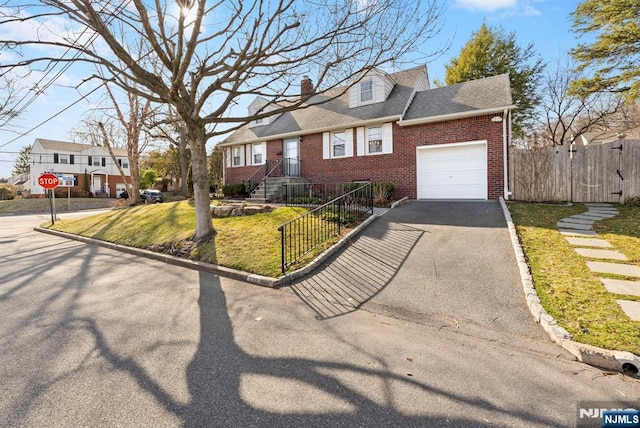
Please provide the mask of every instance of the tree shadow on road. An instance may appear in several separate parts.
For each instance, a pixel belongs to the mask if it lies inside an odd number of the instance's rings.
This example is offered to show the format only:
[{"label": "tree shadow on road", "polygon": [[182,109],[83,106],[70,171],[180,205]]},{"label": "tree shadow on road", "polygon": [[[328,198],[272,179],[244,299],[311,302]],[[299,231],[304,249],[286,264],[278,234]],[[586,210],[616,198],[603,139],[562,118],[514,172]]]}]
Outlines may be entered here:
[{"label": "tree shadow on road", "polygon": [[[46,265],[54,266],[70,257],[82,258],[76,269],[68,269],[74,280],[61,281],[54,292],[23,316],[23,323],[15,324],[25,331],[33,331],[33,316],[46,319],[38,333],[59,347],[52,350],[54,354],[64,355],[64,346],[83,346],[83,357],[61,369],[61,361],[50,362],[57,373],[51,377],[46,369],[37,373],[11,412],[19,418],[26,417],[37,402],[57,389],[69,386],[63,381],[81,375],[84,370],[100,361],[114,371],[127,377],[145,397],[149,397],[186,427],[257,426],[478,426],[479,420],[476,415],[490,413],[543,425],[554,425],[555,421],[525,410],[504,409],[484,398],[453,393],[439,387],[401,375],[385,367],[379,368],[342,361],[339,356],[326,358],[296,357],[295,351],[282,349],[283,357],[245,351],[238,343],[228,300],[219,277],[205,272],[198,272],[198,323],[199,335],[193,356],[185,368],[167,354],[163,362],[173,371],[185,373],[188,399],[182,400],[170,384],[166,383],[147,361],[152,358],[150,348],[162,349],[168,341],[173,346],[194,346],[192,342],[175,339],[170,331],[155,334],[164,339],[143,347],[136,333],[144,337],[144,331],[135,331],[142,316],[101,319],[110,306],[102,307],[95,311],[86,308],[88,304],[100,305],[90,291],[97,274],[109,272],[117,264],[104,262],[106,250],[78,244],[49,258]],[[131,307],[123,312],[134,313],[144,303],[158,296],[146,295],[134,302],[135,293],[146,293],[136,281],[104,287],[112,294],[113,304]],[[418,402],[440,400],[465,409],[464,414],[453,415],[444,410],[436,415],[424,416],[419,408],[410,412],[401,406],[408,397]],[[179,311],[192,310],[194,306],[174,301]],[[326,335],[335,334],[334,342],[349,340],[326,328]],[[187,280],[194,275],[184,274],[185,281],[174,287],[191,287]],[[115,386],[105,388],[103,394],[119,394]],[[47,312],[54,307],[59,308],[56,317],[47,318]],[[139,271],[157,269],[156,263],[148,262],[150,266],[141,267]],[[131,337],[120,338],[121,332],[131,332]],[[16,296],[8,293],[6,305]],[[270,330],[265,328],[259,334],[268,335]],[[304,320],[315,324],[322,321]],[[147,280],[153,288],[153,278]],[[121,345],[131,340],[129,347]],[[49,362],[40,361],[45,367]]]}]

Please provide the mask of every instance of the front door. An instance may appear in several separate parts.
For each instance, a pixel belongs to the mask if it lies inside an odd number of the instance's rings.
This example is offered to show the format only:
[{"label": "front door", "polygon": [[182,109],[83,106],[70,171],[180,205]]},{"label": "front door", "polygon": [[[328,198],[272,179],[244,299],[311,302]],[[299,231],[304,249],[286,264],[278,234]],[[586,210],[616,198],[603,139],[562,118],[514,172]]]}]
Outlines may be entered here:
[{"label": "front door", "polygon": [[299,145],[299,139],[295,138],[296,139],[288,139],[284,141],[284,154],[283,158],[284,168],[284,176],[299,177],[300,175]]},{"label": "front door", "polygon": [[93,187],[92,191],[94,194],[94,195],[98,192],[102,191],[102,183],[101,176],[94,175],[93,180]]}]

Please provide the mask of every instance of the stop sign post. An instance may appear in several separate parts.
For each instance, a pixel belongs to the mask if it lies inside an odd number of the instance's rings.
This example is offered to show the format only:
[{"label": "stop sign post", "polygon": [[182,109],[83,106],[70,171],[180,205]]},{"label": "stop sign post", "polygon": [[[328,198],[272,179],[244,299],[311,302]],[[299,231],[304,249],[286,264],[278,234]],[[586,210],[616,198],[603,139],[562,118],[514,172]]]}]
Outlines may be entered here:
[{"label": "stop sign post", "polygon": [[43,173],[38,179],[38,184],[45,189],[48,189],[49,191],[51,218],[52,225],[55,224],[55,205],[54,201],[55,195],[53,191],[59,184],[59,178],[55,175],[51,173]]}]

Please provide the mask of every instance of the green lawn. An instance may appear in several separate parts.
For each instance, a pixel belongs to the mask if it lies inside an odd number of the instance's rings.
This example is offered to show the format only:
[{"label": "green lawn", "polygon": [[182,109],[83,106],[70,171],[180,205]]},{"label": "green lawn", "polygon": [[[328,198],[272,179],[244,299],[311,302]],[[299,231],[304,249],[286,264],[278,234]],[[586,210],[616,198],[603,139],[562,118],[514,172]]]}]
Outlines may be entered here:
[{"label": "green lawn", "polygon": [[[40,211],[50,212],[50,202],[48,198],[35,198],[31,199],[17,199],[6,201],[0,201],[0,214],[10,214],[21,213],[42,212]],[[70,200],[66,198],[56,198],[55,202],[56,212],[61,212],[91,209],[110,208],[116,203],[112,200],[99,198],[71,198]]]},{"label": "green lawn", "polygon": [[[596,275],[587,268],[584,258],[578,255],[563,236],[558,232],[556,222],[562,218],[588,211],[584,205],[567,206],[521,203],[508,203],[509,207],[541,301],[547,312],[579,342],[609,349],[624,350],[640,356],[640,322],[631,321],[616,303],[615,299],[640,300],[638,297],[613,295],[606,290]],[[629,258],[628,263],[640,265],[640,207],[618,206],[619,214],[616,218],[599,221],[594,224],[594,229],[620,252]]]},{"label": "green lawn", "polygon": [[[49,224],[42,226],[49,228],[129,246],[157,251],[165,251],[171,246],[179,248],[195,234],[195,211],[191,202],[183,201],[151,205],[143,205],[115,210],[99,215],[78,219],[58,221],[53,227]],[[247,216],[213,219],[213,224],[218,233],[214,243],[203,244],[195,248],[190,249],[188,257],[210,263],[268,276],[277,277],[281,275],[280,234],[277,230],[278,226],[309,210],[302,208],[282,207],[272,212]],[[326,246],[311,253],[307,259],[314,257],[323,250]]]}]

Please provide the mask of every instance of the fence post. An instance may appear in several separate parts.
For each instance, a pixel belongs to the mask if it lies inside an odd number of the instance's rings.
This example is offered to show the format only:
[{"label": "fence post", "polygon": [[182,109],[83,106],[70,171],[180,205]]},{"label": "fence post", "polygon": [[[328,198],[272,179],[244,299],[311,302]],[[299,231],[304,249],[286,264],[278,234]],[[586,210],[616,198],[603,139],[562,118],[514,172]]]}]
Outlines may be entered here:
[{"label": "fence post", "polygon": [[285,251],[285,226],[282,226],[278,227],[278,231],[280,231],[281,237],[281,269],[283,274],[287,273],[286,272]]},{"label": "fence post", "polygon": [[342,210],[343,212],[343,205],[342,198],[338,200],[338,213],[337,217],[338,227],[338,235],[340,235],[341,231],[341,226],[343,215]]}]

